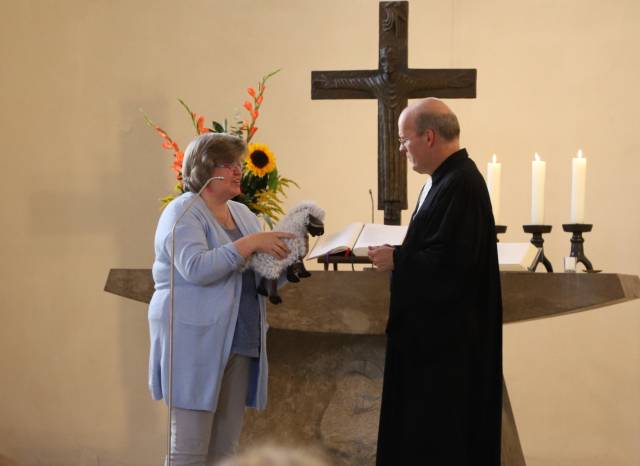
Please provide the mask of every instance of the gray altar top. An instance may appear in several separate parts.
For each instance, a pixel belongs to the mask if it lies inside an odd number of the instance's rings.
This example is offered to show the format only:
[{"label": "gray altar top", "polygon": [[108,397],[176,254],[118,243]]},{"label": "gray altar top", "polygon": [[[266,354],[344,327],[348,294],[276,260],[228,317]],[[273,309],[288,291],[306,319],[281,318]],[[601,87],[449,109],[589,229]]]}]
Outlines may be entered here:
[{"label": "gray altar top", "polygon": [[[388,313],[389,295],[389,279],[388,274],[365,270],[361,271],[312,271],[312,276],[297,283],[286,285],[280,293],[284,303],[277,305],[269,304],[268,320],[272,328],[310,332],[370,335],[380,335],[384,333]],[[548,273],[502,272],[503,322],[508,323],[548,317],[593,309],[640,298],[640,280],[639,276],[608,273]],[[148,303],[154,290],[150,269],[111,269],[105,287],[105,291],[142,302]]]}]

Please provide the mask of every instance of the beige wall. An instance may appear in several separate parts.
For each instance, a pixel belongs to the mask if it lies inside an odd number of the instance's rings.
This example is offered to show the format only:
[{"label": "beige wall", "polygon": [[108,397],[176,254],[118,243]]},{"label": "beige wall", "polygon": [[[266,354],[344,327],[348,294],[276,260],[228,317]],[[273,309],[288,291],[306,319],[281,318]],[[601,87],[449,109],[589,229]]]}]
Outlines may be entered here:
[{"label": "beige wall", "polygon": [[[232,116],[240,107],[245,87],[278,66],[284,71],[269,84],[258,140],[269,143],[278,156],[282,172],[298,181],[303,189],[292,191],[288,203],[314,198],[327,209],[329,231],[352,221],[369,219],[368,189],[376,187],[376,104],[372,101],[310,101],[310,70],[374,68],[377,62],[377,1],[132,1],[2,1],[3,25],[0,29],[0,127],[5,174],[0,185],[3,226],[0,234],[2,321],[0,328],[0,452],[28,465],[159,465],[164,446],[164,408],[148,396],[146,386],[147,332],[145,306],[102,292],[110,267],[148,267],[152,261],[152,237],[159,211],[157,200],[173,187],[168,154],[160,150],[158,138],[144,124],[138,109],[142,107],[184,144],[193,133],[175,98],[182,97],[210,118]],[[640,274],[640,218],[637,205],[638,144],[636,135],[640,114],[640,4],[635,0],[498,0],[492,1],[452,0],[447,2],[413,1],[410,6],[410,66],[478,68],[478,99],[450,102],[463,124],[463,142],[483,171],[492,152],[497,152],[503,164],[503,217],[510,227],[505,241],[526,240],[518,225],[528,222],[530,161],[535,150],[548,162],[547,217],[555,231],[547,240],[548,253],[557,268],[568,249],[568,236],[559,230],[569,213],[570,159],[580,147],[589,159],[587,214],[596,227],[587,237],[587,249],[596,266],[610,272]],[[532,466],[640,465],[640,302],[570,316],[505,327],[505,371],[527,459]],[[413,206],[422,179],[409,173],[409,203]]]}]

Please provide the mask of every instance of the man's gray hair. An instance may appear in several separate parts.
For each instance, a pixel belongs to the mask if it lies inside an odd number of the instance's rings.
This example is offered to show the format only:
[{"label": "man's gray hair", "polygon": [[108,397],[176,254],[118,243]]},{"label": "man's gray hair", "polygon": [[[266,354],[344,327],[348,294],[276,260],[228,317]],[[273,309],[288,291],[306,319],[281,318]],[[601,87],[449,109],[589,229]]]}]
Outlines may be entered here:
[{"label": "man's gray hair", "polygon": [[241,138],[225,133],[218,133],[208,132],[199,135],[191,141],[185,151],[182,169],[182,173],[185,190],[198,193],[211,176],[212,171],[216,164],[221,163],[234,163],[239,161],[246,151],[246,144]]},{"label": "man's gray hair", "polygon": [[435,112],[427,112],[419,112],[415,118],[415,130],[417,135],[421,136],[430,128],[434,130],[440,137],[447,141],[451,141],[459,138],[460,132],[460,128],[458,120],[455,114],[451,113]]}]

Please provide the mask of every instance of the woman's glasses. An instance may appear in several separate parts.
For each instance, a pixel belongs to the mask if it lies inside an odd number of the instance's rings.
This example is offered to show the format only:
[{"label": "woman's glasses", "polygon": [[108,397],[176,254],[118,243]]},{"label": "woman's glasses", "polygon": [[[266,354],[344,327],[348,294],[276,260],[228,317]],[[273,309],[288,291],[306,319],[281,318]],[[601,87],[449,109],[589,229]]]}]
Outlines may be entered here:
[{"label": "woman's glasses", "polygon": [[213,164],[214,168],[221,168],[228,169],[232,171],[236,171],[241,172],[242,170],[242,163],[240,162],[236,162],[232,163],[219,163]]}]

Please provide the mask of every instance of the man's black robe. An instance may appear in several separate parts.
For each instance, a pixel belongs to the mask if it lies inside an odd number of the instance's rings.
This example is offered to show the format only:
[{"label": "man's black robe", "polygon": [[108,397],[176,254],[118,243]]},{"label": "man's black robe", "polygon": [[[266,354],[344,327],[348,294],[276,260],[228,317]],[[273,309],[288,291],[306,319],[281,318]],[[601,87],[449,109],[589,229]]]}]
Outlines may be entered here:
[{"label": "man's black robe", "polygon": [[422,465],[447,466],[500,466],[502,367],[502,306],[494,221],[485,181],[464,148],[446,159],[433,174],[431,189],[409,226],[405,241],[394,252],[387,348],[376,466]]}]

